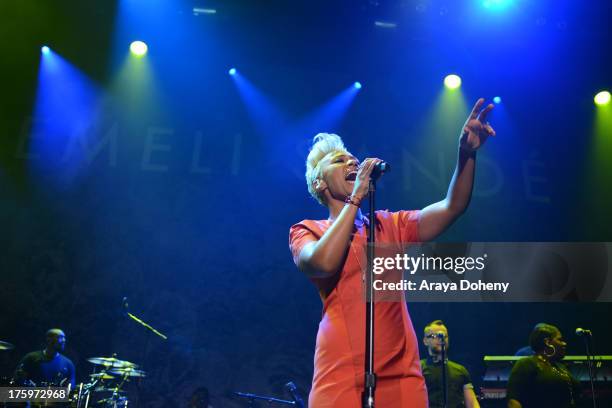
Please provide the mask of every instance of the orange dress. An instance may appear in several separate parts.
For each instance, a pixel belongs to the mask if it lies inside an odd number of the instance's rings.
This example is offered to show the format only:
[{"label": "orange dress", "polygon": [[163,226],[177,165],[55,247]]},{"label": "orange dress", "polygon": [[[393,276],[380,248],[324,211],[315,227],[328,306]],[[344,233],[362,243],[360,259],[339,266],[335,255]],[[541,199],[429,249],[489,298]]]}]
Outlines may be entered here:
[{"label": "orange dress", "polygon": [[[309,398],[309,408],[360,408],[364,379],[365,326],[365,306],[363,288],[363,271],[367,267],[366,248],[366,226],[356,221],[353,235],[341,272],[330,278],[311,278],[323,301],[323,313],[316,340],[313,383]],[[377,376],[375,399],[377,408],[428,408],[427,393],[424,379],[421,373],[417,340],[405,301],[375,303],[375,332],[374,365]],[[376,211],[378,227],[376,234],[377,244],[395,246],[398,254],[409,243],[418,242],[418,211]],[[296,264],[301,250],[305,244],[319,239],[331,224],[329,220],[305,220],[292,226],[290,230],[290,247]]]}]

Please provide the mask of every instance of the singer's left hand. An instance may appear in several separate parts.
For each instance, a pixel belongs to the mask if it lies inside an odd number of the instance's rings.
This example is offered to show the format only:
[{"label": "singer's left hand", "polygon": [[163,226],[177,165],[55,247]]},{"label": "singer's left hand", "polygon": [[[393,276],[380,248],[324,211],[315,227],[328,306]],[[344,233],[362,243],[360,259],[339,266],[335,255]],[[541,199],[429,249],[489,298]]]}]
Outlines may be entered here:
[{"label": "singer's left hand", "polygon": [[496,133],[487,120],[487,116],[494,107],[491,103],[481,110],[484,103],[484,98],[480,98],[476,103],[473,108],[463,127],[462,133],[460,137],[460,148],[468,152],[472,152],[477,150],[485,143],[489,136],[495,136]]}]

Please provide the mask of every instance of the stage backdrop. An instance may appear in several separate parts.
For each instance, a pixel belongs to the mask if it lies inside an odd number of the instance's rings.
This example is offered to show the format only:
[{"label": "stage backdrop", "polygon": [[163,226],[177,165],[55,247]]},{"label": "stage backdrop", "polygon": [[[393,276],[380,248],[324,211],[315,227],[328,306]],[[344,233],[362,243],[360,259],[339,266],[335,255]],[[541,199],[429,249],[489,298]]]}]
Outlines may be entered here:
[{"label": "stage backdrop", "polygon": [[[95,10],[64,0],[55,9],[40,1],[6,7],[0,37],[9,57],[0,69],[7,84],[1,101],[0,234],[0,339],[16,344],[16,350],[0,353],[0,376],[9,376],[23,354],[41,348],[45,330],[60,326],[68,336],[66,353],[76,364],[78,381],[85,381],[93,367],[86,358],[113,355],[139,364],[148,377],[129,383],[130,398],[140,407],[182,407],[197,386],[209,387],[214,407],[245,407],[229,393],[242,391],[288,398],[282,386],[292,379],[304,395],[310,388],[315,337],[322,307],[315,289],[293,265],[288,248],[288,227],[305,218],[327,218],[326,211],[307,195],[303,164],[313,136],[320,131],[339,133],[357,157],[380,157],[391,163],[394,169],[381,180],[378,198],[380,209],[418,209],[443,198],[455,164],[458,136],[466,114],[478,97],[503,96],[490,119],[498,134],[478,153],[476,185],[469,211],[439,239],[452,242],[483,241],[611,241],[610,196],[592,181],[594,133],[592,95],[605,76],[594,48],[609,49],[609,40],[596,25],[579,25],[570,7],[563,13],[567,27],[528,25],[519,38],[500,31],[483,33],[466,28],[464,19],[438,20],[433,11],[419,23],[392,32],[377,30],[366,11],[352,4],[314,4],[266,9],[229,2],[236,8],[214,20],[193,16],[187,3],[171,13],[155,15],[131,37],[149,39],[150,52],[133,67],[127,50],[129,34],[120,5],[111,3]],[[538,321],[559,325],[569,342],[569,354],[583,354],[580,340],[571,334],[577,326],[593,329],[595,353],[610,354],[609,304],[487,304],[410,303],[409,307],[418,337],[429,320],[443,319],[450,329],[452,359],[467,365],[477,386],[483,372],[482,355],[510,355],[526,344],[529,331]],[[122,298],[128,297],[129,310],[168,336],[166,342],[125,317]],[[450,97],[441,84],[445,74],[460,71],[464,86]],[[40,44],[50,44],[53,53],[40,57]],[[49,57],[64,71],[47,71]],[[598,8],[588,9],[589,18],[598,18]],[[610,185],[610,174],[601,174],[603,185]],[[356,80],[362,83],[360,91],[350,90]],[[226,72],[234,65],[239,73],[233,77]],[[591,48],[575,38],[589,38]]]}]

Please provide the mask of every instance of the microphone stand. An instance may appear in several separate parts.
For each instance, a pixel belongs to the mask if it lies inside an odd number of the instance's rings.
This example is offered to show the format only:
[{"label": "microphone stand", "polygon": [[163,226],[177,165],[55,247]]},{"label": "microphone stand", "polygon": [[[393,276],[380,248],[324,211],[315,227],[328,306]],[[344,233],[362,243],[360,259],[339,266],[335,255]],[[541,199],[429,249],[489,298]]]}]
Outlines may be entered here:
[{"label": "microphone stand", "polygon": [[374,305],[373,272],[373,264],[375,256],[375,237],[376,225],[375,202],[376,180],[372,176],[369,181],[369,199],[370,217],[368,229],[367,264],[367,272],[365,276],[366,302],[366,309],[365,358],[365,366],[364,389],[362,393],[362,408],[374,408],[376,381],[376,375],[374,371],[374,314],[375,310]]},{"label": "microphone stand", "polygon": [[138,323],[158,336],[165,340],[167,340],[167,336],[161,333],[151,326],[134,315],[128,312],[126,314],[129,318]]},{"label": "microphone stand", "polygon": [[587,364],[589,375],[592,397],[593,408],[597,408],[596,400],[596,396],[594,384],[594,373],[593,371],[594,357],[591,350],[591,335],[590,331],[588,334],[586,333],[582,336],[584,340],[585,348],[586,352]]},{"label": "microphone stand", "polygon": [[447,408],[448,404],[448,392],[447,373],[447,369],[446,346],[446,341],[445,336],[441,336],[440,339],[441,348],[442,366],[442,377],[443,399],[443,408]]},{"label": "microphone stand", "polygon": [[123,297],[122,306],[124,315],[152,332],[166,341],[169,338],[139,318],[128,311],[129,307],[127,301],[127,297]]},{"label": "microphone stand", "polygon": [[273,403],[284,405],[297,405],[295,401],[291,401],[274,398],[250,393],[245,393],[236,391],[232,393],[239,397],[247,399],[249,403],[249,407],[253,407],[256,400],[266,401],[269,405]]},{"label": "microphone stand", "polygon": [[285,383],[285,387],[290,394],[293,400],[294,404],[297,408],[306,408],[302,399],[298,394],[297,386],[291,381],[286,384]]}]

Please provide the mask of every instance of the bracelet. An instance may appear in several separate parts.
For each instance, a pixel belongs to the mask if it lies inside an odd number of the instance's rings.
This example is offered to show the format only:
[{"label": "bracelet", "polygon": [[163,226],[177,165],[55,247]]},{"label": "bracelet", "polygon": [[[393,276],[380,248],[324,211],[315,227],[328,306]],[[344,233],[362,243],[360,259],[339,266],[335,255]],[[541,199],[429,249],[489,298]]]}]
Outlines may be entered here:
[{"label": "bracelet", "polygon": [[459,151],[464,153],[468,155],[471,155],[475,153],[477,151],[468,147],[466,147],[461,144],[459,146]]},{"label": "bracelet", "polygon": [[359,208],[360,206],[361,200],[358,199],[351,195],[346,198],[345,201],[346,204],[350,204],[355,206]]}]

